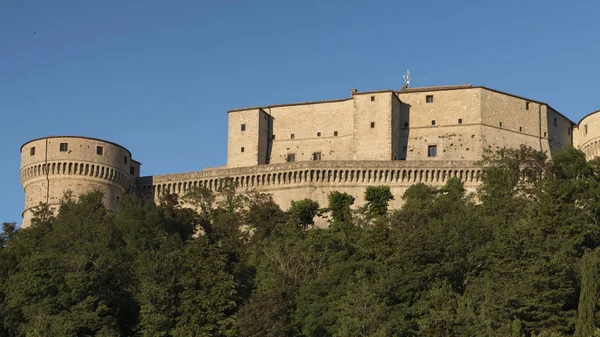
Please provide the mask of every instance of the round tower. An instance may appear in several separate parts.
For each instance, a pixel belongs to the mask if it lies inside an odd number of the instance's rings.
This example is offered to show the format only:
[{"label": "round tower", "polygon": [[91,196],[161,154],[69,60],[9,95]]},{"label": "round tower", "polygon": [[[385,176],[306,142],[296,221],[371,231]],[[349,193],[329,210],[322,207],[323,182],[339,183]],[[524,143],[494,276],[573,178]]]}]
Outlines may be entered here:
[{"label": "round tower", "polygon": [[600,156],[600,109],[583,117],[574,131],[574,146],[584,152],[588,160],[594,159],[596,157]]},{"label": "round tower", "polygon": [[20,149],[21,155],[20,181],[25,193],[25,206],[22,216],[23,220],[22,224],[23,228],[30,225],[32,216],[31,210],[41,203],[46,203],[56,212],[64,195],[68,191],[72,191],[72,196],[76,198],[80,195],[93,190],[103,191],[105,204],[108,209],[116,209],[118,200],[124,195],[132,191],[135,180],[139,175],[140,163],[132,159],[130,151],[120,145],[107,141],[93,138],[70,136],[53,136],[33,140],[26,143]]}]

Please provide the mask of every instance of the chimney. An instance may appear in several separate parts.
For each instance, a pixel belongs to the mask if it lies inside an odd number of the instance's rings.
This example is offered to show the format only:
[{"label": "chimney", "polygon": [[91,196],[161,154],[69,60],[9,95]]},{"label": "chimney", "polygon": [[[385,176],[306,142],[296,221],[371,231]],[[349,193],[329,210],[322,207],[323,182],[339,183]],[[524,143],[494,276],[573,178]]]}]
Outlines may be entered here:
[{"label": "chimney", "polygon": [[353,95],[357,93],[359,91],[355,88],[354,88],[352,89],[351,90],[351,95]]}]

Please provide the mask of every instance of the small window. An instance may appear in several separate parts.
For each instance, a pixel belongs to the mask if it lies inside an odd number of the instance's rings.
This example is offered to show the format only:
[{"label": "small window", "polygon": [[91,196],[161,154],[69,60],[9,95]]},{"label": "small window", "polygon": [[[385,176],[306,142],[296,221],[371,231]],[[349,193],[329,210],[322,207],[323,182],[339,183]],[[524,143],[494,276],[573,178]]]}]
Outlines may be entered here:
[{"label": "small window", "polygon": [[519,127],[519,131],[522,132],[523,132],[523,127]]},{"label": "small window", "polygon": [[404,126],[406,129],[409,125],[409,123],[408,122],[404,122]]},{"label": "small window", "polygon": [[246,150],[245,149],[244,147],[241,147],[241,151],[242,153]]},{"label": "small window", "polygon": [[246,124],[241,124],[241,130],[242,132],[246,130]]},{"label": "small window", "polygon": [[295,154],[287,154],[287,162],[295,162]]},{"label": "small window", "polygon": [[370,125],[371,128],[374,128],[375,126],[375,122],[371,122]]},{"label": "small window", "polygon": [[458,119],[458,124],[462,124],[463,120],[462,119]]},{"label": "small window", "polygon": [[503,122],[499,122],[499,127],[503,127]]},{"label": "small window", "polygon": [[35,154],[35,147],[31,147],[30,150],[30,156],[34,156]]},{"label": "small window", "polygon": [[128,157],[126,156],[124,156],[124,164],[127,164],[128,162]]},{"label": "small window", "polygon": [[547,137],[547,132],[544,132],[543,135],[543,137]]},{"label": "small window", "polygon": [[321,132],[317,132],[317,137],[321,137]]},{"label": "small window", "polygon": [[68,150],[68,143],[60,143],[60,152],[67,152]]},{"label": "small window", "polygon": [[432,126],[435,126],[436,125],[436,121],[434,120],[432,120],[431,123]]},{"label": "small window", "polygon": [[584,126],[584,134],[587,134],[588,132],[588,128],[587,124],[585,125]]},{"label": "small window", "polygon": [[554,118],[553,120],[553,124],[556,128],[558,125],[558,123],[557,118]]},{"label": "small window", "polygon": [[321,160],[321,152],[316,152],[314,153],[313,154],[313,160]]},{"label": "small window", "polygon": [[426,103],[433,103],[433,95],[427,95],[426,98]]},{"label": "small window", "polygon": [[295,139],[295,134],[291,134],[290,137],[290,139]]},{"label": "small window", "polygon": [[371,96],[370,99],[371,101],[375,101],[375,96]]},{"label": "small window", "polygon": [[274,135],[272,135],[272,140],[275,140],[276,138],[276,136]]},{"label": "small window", "polygon": [[97,155],[103,155],[103,147],[101,146],[97,146]]},{"label": "small window", "polygon": [[526,110],[529,110],[530,106],[530,102],[526,102]]},{"label": "small window", "polygon": [[338,136],[338,131],[334,131],[334,136]]},{"label": "small window", "polygon": [[436,157],[437,155],[437,146],[435,145],[429,145],[428,148],[428,157]]},{"label": "small window", "polygon": [[567,131],[568,135],[571,135],[571,128],[569,127],[568,126]]},{"label": "small window", "polygon": [[131,175],[135,175],[135,167],[131,166],[130,167],[130,173]]}]

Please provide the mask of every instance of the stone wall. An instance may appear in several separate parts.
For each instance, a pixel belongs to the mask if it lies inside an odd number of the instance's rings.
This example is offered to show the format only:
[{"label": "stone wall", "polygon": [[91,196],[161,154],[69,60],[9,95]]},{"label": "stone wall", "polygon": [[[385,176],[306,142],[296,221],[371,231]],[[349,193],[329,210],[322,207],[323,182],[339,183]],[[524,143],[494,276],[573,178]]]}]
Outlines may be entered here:
[{"label": "stone wall", "polygon": [[38,206],[40,202],[47,203],[54,209],[58,208],[65,192],[70,190],[75,198],[91,190],[99,190],[104,193],[106,207],[110,209],[116,209],[118,199],[128,192],[133,190],[135,180],[139,175],[140,164],[131,159],[131,153],[120,145],[98,139],[82,137],[48,137],[31,141],[23,145],[21,149],[21,183],[25,192],[25,206],[22,227],[26,227],[30,224],[31,214],[31,209]]}]

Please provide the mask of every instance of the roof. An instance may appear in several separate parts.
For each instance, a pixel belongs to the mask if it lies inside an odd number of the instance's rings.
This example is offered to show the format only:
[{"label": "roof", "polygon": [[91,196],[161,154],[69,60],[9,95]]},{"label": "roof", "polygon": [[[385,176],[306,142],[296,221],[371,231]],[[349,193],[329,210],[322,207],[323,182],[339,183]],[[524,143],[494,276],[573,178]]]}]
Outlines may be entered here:
[{"label": "roof", "polygon": [[[574,125],[578,125],[577,124],[545,102],[540,101],[516,95],[502,91],[483,86],[474,86],[470,84],[463,84],[459,85],[433,86],[409,88],[405,88],[395,91],[390,89],[373,91],[357,92],[352,95],[373,94],[391,92],[398,94],[407,93],[441,91],[453,90],[476,89],[483,89],[520,99],[548,106],[555,111],[561,116],[566,119]],[[232,112],[256,109],[265,109],[279,107],[300,105],[309,104],[330,103],[347,101],[353,98],[351,97],[347,98],[315,101],[297,102],[286,104],[280,104],[264,106],[258,106],[234,109],[228,111],[228,113]]]}]

